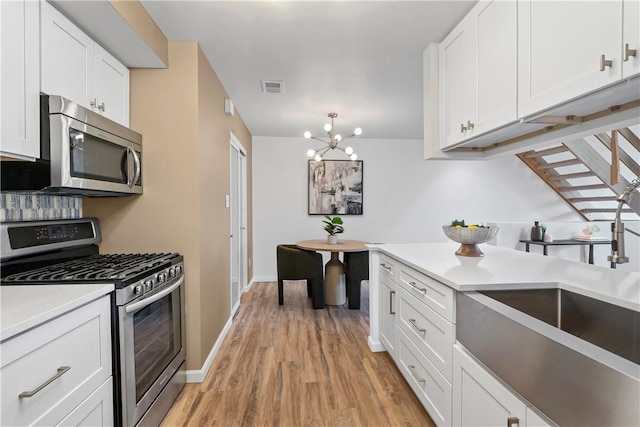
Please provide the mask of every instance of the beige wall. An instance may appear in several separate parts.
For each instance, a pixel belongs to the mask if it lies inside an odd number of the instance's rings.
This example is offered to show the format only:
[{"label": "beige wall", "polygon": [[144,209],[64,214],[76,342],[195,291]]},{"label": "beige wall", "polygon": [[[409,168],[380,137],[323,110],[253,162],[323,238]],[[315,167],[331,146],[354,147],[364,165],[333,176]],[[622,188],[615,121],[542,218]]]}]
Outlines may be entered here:
[{"label": "beige wall", "polygon": [[[200,369],[230,315],[230,284],[229,211],[223,202],[230,189],[229,148],[229,132],[233,132],[248,151],[249,171],[251,158],[251,136],[238,113],[232,119],[224,115],[224,99],[227,95],[216,74],[195,42],[169,42],[169,69],[131,69],[131,128],[143,134],[143,195],[119,199],[84,199],[84,215],[100,218],[103,234],[102,252],[180,252],[185,256],[186,288],[187,370]],[[251,258],[252,249],[251,210],[249,210],[249,253]],[[249,186],[249,204],[251,200],[251,190]]]}]

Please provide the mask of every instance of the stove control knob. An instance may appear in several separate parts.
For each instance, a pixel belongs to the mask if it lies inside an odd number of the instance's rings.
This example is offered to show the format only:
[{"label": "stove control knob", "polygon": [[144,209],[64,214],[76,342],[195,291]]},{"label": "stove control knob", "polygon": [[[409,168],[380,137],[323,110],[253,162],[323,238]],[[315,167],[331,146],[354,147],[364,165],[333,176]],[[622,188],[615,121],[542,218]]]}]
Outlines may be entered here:
[{"label": "stove control knob", "polygon": [[164,283],[166,280],[166,274],[164,273],[159,273],[157,276],[157,280],[159,284]]},{"label": "stove control knob", "polygon": [[142,295],[143,293],[143,289],[141,285],[136,285],[133,289],[134,296],[135,295]]},{"label": "stove control knob", "polygon": [[177,267],[178,273],[179,274],[183,274],[183,266],[181,265]]},{"label": "stove control knob", "polygon": [[150,292],[152,289],[153,282],[150,280],[145,280],[143,283],[145,293],[146,292]]},{"label": "stove control knob", "polygon": [[171,267],[169,270],[169,275],[170,277],[174,277],[176,274],[176,269],[175,267]]}]

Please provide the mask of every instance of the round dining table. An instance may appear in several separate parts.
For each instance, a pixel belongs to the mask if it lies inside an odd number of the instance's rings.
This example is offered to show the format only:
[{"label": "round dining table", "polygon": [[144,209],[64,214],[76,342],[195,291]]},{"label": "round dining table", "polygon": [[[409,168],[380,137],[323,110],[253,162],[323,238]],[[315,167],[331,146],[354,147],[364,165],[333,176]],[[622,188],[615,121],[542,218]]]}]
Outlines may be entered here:
[{"label": "round dining table", "polygon": [[296,246],[302,249],[329,252],[331,253],[331,257],[325,266],[324,288],[325,300],[325,305],[344,305],[346,302],[346,286],[344,264],[339,260],[339,252],[358,252],[368,250],[365,246],[368,242],[353,240],[341,240],[340,238],[336,244],[329,244],[326,239],[316,239],[314,240],[305,240],[297,242]]}]

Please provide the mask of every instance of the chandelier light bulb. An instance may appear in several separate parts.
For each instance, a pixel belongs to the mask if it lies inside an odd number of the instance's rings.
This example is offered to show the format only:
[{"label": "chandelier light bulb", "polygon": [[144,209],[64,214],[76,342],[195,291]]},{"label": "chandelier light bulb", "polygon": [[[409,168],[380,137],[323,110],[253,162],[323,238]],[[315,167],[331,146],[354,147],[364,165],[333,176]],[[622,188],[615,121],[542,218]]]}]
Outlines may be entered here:
[{"label": "chandelier light bulb", "polygon": [[333,111],[328,114],[330,121],[322,126],[327,133],[329,137],[320,138],[312,135],[311,131],[305,131],[303,135],[307,139],[311,139],[319,141],[327,145],[319,148],[307,150],[307,155],[309,159],[314,159],[317,161],[323,161],[323,155],[335,149],[344,152],[347,157],[354,161],[358,158],[354,150],[351,146],[344,147],[339,144],[357,135],[361,135],[362,131],[361,127],[356,127],[353,131],[344,136],[340,134],[334,133],[334,121],[339,115]]}]

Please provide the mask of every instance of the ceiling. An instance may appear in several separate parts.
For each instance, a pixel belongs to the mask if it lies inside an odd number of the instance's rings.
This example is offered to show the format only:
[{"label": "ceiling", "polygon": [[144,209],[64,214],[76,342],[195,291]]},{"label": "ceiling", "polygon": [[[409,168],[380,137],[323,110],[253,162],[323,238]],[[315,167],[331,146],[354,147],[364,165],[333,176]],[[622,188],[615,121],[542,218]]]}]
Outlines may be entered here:
[{"label": "ceiling", "polygon": [[[336,112],[335,130],[344,134],[356,127],[361,127],[365,138],[421,139],[423,135],[423,106],[422,53],[430,42],[440,42],[474,5],[474,1],[171,1],[141,0],[142,4],[168,39],[198,41],[252,135],[283,137],[301,136],[306,129],[321,137],[328,112]],[[262,93],[261,80],[282,80],[284,89],[282,94]]]}]

